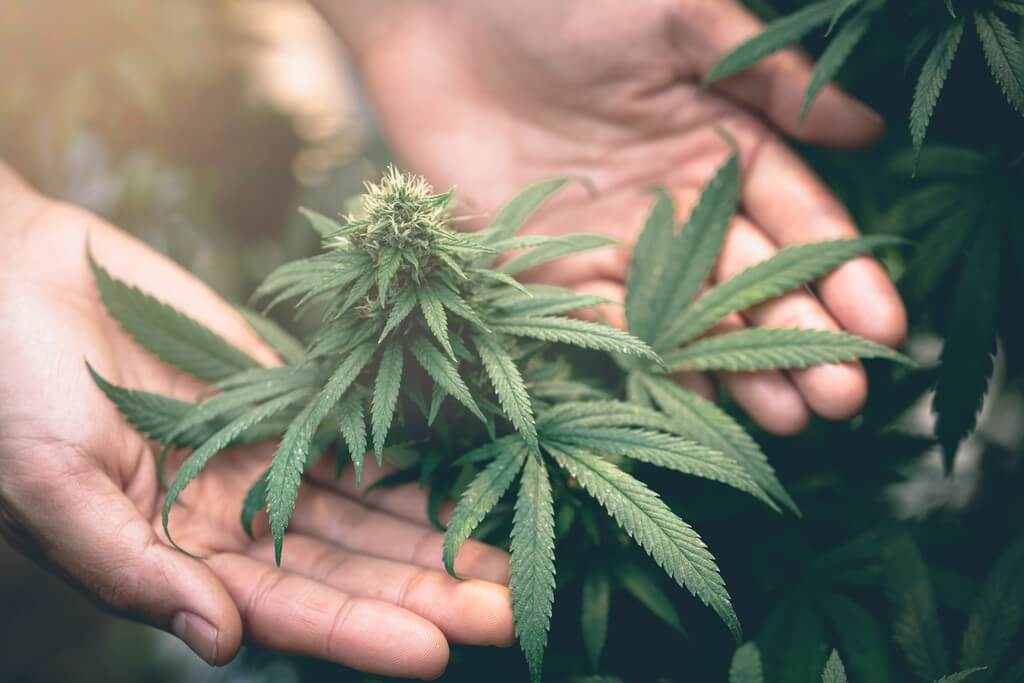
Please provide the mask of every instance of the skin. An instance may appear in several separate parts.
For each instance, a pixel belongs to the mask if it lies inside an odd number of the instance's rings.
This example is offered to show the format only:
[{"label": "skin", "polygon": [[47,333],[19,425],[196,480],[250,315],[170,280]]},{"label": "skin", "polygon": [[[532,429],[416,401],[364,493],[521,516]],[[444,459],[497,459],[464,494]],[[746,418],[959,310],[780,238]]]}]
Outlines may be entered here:
[{"label": "skin", "polygon": [[[175,633],[211,664],[227,663],[245,639],[275,649],[328,659],[379,674],[436,678],[447,664],[448,642],[508,645],[513,636],[507,587],[508,557],[500,550],[469,542],[456,569],[470,581],[457,582],[440,572],[441,538],[423,519],[424,493],[408,486],[359,497],[347,477],[335,484],[327,462],[310,472],[285,544],[285,569],[274,568],[264,520],[253,542],[242,533],[237,516],[242,496],[269,459],[269,447],[238,449],[220,455],[184,494],[170,517],[176,541],[205,560],[190,558],[167,545],[158,519],[162,496],[154,471],[154,448],[126,424],[85,374],[83,357],[113,383],[193,400],[203,388],[144,353],[105,315],[84,258],[87,239],[98,261],[114,274],[187,312],[266,364],[278,362],[225,302],[174,264],[91,215],[38,197],[0,164],[0,336],[6,343],[0,362],[0,532],[45,566],[61,573],[110,609]],[[788,51],[707,91],[697,81],[721,55],[757,31],[759,24],[730,0],[508,2],[499,0],[320,0],[317,4],[353,50],[378,109],[380,122],[403,162],[442,188],[459,181],[467,212],[484,219],[520,187],[536,179],[569,173],[585,179],[539,215],[527,230],[550,234],[578,230],[612,234],[623,246],[576,257],[529,274],[533,278],[621,299],[631,244],[651,203],[648,186],[665,185],[685,216],[700,189],[730,151],[714,127],[726,129],[738,142],[744,170],[742,205],[713,277],[722,280],[788,244],[854,235],[856,230],[843,208],[781,139],[784,134],[810,143],[849,147],[870,143],[882,130],[878,116],[834,88],[825,89],[803,125],[796,118],[810,69],[803,57]],[[844,329],[892,346],[902,342],[906,327],[903,307],[883,270],[871,259],[857,259],[816,284],[730,318],[719,329],[756,325]],[[765,429],[786,434],[802,429],[812,411],[837,420],[858,411],[868,388],[858,363],[787,372],[723,374],[716,378]],[[714,385],[707,376],[684,376],[679,379],[710,397]],[[621,325],[621,308],[600,312]]]},{"label": "skin", "polygon": [[[845,209],[784,142],[783,135],[821,146],[854,147],[874,142],[883,129],[879,116],[832,85],[823,90],[803,124],[798,115],[812,69],[806,58],[792,51],[777,54],[751,70],[705,90],[698,83],[720,57],[759,31],[761,24],[732,0],[507,2],[503,0],[345,0],[317,0],[315,4],[352,47],[388,138],[406,166],[425,175],[437,188],[457,184],[468,213],[486,218],[521,187],[540,178],[569,174],[584,180],[552,203],[525,231],[548,234],[582,231],[610,234],[622,245],[569,258],[527,274],[530,278],[622,300],[632,246],[653,201],[648,188],[662,184],[674,195],[680,217],[686,217],[701,189],[731,151],[718,126],[737,140],[743,167],[742,204],[710,284],[726,278],[792,244],[855,236],[857,231]],[[874,260],[863,257],[840,267],[810,290],[799,290],[731,317],[718,330],[755,326],[844,330],[887,345],[900,345],[906,333],[905,310],[888,276]],[[789,372],[721,373],[716,379],[763,428],[782,435],[800,432],[813,413],[832,419],[846,419],[859,411],[867,395],[867,379],[859,362]],[[714,393],[710,377],[691,375],[679,379],[710,398]],[[601,311],[612,323],[623,324],[620,308]]]}]

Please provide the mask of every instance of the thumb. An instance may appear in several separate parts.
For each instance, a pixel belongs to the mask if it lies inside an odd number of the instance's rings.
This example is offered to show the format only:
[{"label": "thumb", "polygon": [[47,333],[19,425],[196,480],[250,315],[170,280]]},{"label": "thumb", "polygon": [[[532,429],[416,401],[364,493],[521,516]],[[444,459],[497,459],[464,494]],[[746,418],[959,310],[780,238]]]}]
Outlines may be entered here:
[{"label": "thumb", "polygon": [[[838,147],[856,147],[871,143],[881,135],[884,127],[883,120],[875,111],[833,84],[825,85],[802,121],[800,114],[813,71],[811,62],[798,50],[788,48],[766,58],[750,68],[714,83],[713,88],[747,107],[759,112],[785,133],[803,142]],[[686,40],[697,47],[693,54],[699,76],[703,78],[722,58],[764,29],[764,24],[737,3],[731,1],[711,3],[710,15],[690,25]]]},{"label": "thumb", "polygon": [[93,597],[114,612],[170,632],[185,642],[196,654],[212,665],[224,665],[236,655],[242,641],[242,626],[238,610],[225,588],[205,563],[175,550],[160,542],[152,525],[106,474],[97,468],[62,478],[63,484],[47,491],[46,512],[34,514],[30,524],[47,560],[58,566]]}]

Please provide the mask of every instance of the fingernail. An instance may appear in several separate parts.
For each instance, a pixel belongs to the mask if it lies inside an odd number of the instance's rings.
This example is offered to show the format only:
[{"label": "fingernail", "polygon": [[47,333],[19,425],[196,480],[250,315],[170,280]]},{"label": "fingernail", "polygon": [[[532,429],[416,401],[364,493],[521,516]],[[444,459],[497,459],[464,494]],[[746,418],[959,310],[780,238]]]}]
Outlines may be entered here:
[{"label": "fingernail", "polygon": [[171,627],[173,634],[183,641],[194,652],[205,661],[212,665],[216,660],[218,631],[213,625],[197,615],[187,612],[179,612],[172,618]]}]

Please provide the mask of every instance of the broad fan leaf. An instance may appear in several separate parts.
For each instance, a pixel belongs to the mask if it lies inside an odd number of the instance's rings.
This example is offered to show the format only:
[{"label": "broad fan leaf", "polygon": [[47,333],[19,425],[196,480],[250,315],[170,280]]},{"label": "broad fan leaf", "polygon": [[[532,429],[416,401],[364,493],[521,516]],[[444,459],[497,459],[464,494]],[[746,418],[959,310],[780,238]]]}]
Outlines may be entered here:
[{"label": "broad fan leaf", "polygon": [[729,675],[729,683],[764,683],[764,676],[760,653],[755,642],[748,642],[736,650],[731,661]]},{"label": "broad fan leaf", "polygon": [[910,365],[914,364],[909,358],[882,345],[844,333],[820,330],[777,328],[752,328],[705,338],[664,356],[666,366],[672,371],[701,371],[705,370],[756,371],[770,369],[806,368],[815,365],[851,361],[861,358],[882,358]]},{"label": "broad fan leaf", "polygon": [[[873,14],[869,6],[859,12],[843,25],[818,59],[801,108],[800,119],[805,119],[814,101],[823,88],[834,79],[862,38],[870,25]],[[836,11],[843,10],[841,6]],[[847,0],[846,5],[851,3]]]},{"label": "broad fan leaf", "polygon": [[88,258],[103,303],[109,314],[129,336],[147,350],[174,367],[207,382],[216,382],[239,372],[259,367],[258,362],[197,321],[136,288],[113,277],[95,261],[90,251]]},{"label": "broad fan leaf", "polygon": [[543,657],[548,637],[555,587],[554,540],[554,504],[547,470],[539,455],[526,455],[515,508],[511,540],[510,589],[516,633],[527,660],[533,683],[540,683]]},{"label": "broad fan leaf", "polygon": [[784,248],[768,259],[752,266],[710,289],[687,309],[669,328],[665,336],[678,344],[697,337],[713,327],[717,322],[732,312],[740,311],[778,296],[825,275],[842,263],[879,248],[900,243],[898,238],[880,236],[809,243]]},{"label": "broad fan leaf", "polygon": [[822,683],[846,683],[848,681],[845,668],[837,651],[833,649],[826,663],[821,679]]},{"label": "broad fan leaf", "polygon": [[518,368],[506,349],[489,335],[475,335],[473,340],[504,413],[532,451],[539,455],[537,436],[532,406],[525,384]]},{"label": "broad fan leaf", "polygon": [[388,344],[382,352],[374,386],[371,413],[371,425],[373,437],[373,449],[379,459],[389,430],[393,421],[400,391],[404,359],[403,345],[393,342]]},{"label": "broad fan leaf", "polygon": [[763,58],[800,40],[814,29],[825,24],[831,20],[836,10],[835,0],[819,0],[795,12],[768,23],[762,32],[733,50],[714,66],[703,79],[705,85],[733,75],[754,65]]},{"label": "broad fan leaf", "polygon": [[957,21],[943,32],[937,39],[923,66],[915,87],[910,116],[910,128],[915,154],[919,155],[925,138],[926,132],[942,89],[957,52],[963,33],[964,26],[963,21]]},{"label": "broad fan leaf", "polygon": [[741,640],[741,629],[715,560],[697,533],[681,519],[647,486],[604,459],[582,448],[557,447],[548,449],[559,464],[591,495],[602,505],[617,522],[655,561],[670,576],[716,612],[730,629],[737,641]]},{"label": "broad fan leaf", "polygon": [[452,513],[444,538],[443,559],[445,567],[448,573],[455,577],[455,562],[457,554],[465,542],[487,514],[504,494],[522,468],[529,453],[522,443],[512,441],[503,443],[502,448],[496,448],[495,458],[479,473],[462,494]]},{"label": "broad fan leaf", "polygon": [[564,343],[588,349],[642,357],[656,362],[660,361],[659,357],[643,342],[631,334],[604,325],[576,319],[560,317],[503,317],[489,321],[489,325],[493,331],[519,337],[525,337],[550,342]]},{"label": "broad fan leaf", "polygon": [[1019,114],[1024,115],[1024,48],[1019,39],[994,11],[976,11],[974,15],[975,23],[985,56],[995,80],[1011,105]]}]

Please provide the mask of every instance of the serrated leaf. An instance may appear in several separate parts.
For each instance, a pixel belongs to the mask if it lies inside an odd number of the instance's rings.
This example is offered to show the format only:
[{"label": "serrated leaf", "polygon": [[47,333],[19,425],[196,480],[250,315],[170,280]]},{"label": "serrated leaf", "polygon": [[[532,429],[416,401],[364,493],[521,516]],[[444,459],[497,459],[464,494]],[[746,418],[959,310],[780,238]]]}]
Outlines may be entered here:
[{"label": "serrated leaf", "polygon": [[731,662],[729,676],[729,683],[764,683],[764,677],[760,653],[755,642],[746,643],[735,651]]},{"label": "serrated leaf", "polygon": [[927,130],[940,94],[955,57],[962,37],[964,25],[962,21],[957,21],[940,34],[924,63],[920,74],[916,83],[910,116],[910,128],[915,154],[920,154]]},{"label": "serrated leaf", "polygon": [[[175,433],[178,425],[195,406],[191,403],[180,401],[157,394],[135,390],[130,390],[113,384],[98,374],[87,361],[86,367],[94,382],[132,426],[152,439],[160,441],[168,441]],[[200,445],[196,438],[196,429],[191,432],[178,434],[173,445],[180,447],[191,447]],[[204,434],[203,430],[199,430],[200,435]]]},{"label": "serrated leaf", "polygon": [[487,327],[479,313],[457,293],[446,287],[441,286],[436,288],[435,292],[439,300],[444,307],[459,317],[471,323],[484,331],[488,331]]},{"label": "serrated leaf", "polygon": [[565,288],[542,285],[530,285],[523,293],[512,296],[506,296],[491,302],[502,310],[502,315],[521,317],[537,317],[563,314],[581,310],[604,304],[616,303],[611,300],[601,296],[580,293]]},{"label": "serrated leaf", "polygon": [[551,196],[565,186],[570,179],[562,177],[539,182],[524,189],[505,205],[487,228],[480,233],[483,243],[488,244],[508,238],[517,233],[530,216]]},{"label": "serrated leaf", "polygon": [[452,512],[444,538],[443,559],[446,570],[450,575],[455,576],[454,564],[459,550],[475,529],[503,495],[522,468],[529,453],[521,442],[507,441],[495,452],[495,457],[476,477],[463,493]]},{"label": "serrated leaf", "polygon": [[614,245],[616,241],[606,236],[593,234],[577,233],[550,238],[540,245],[533,247],[502,264],[497,270],[510,275],[515,275],[532,268],[568,255],[607,246]]},{"label": "serrated leaf", "polygon": [[979,11],[974,12],[975,24],[987,62],[995,80],[1011,105],[1019,114],[1024,115],[1024,48],[1019,40],[999,16],[990,10],[985,12]]},{"label": "serrated leaf", "polygon": [[679,433],[735,459],[743,465],[749,475],[761,489],[795,513],[799,515],[799,508],[777,478],[774,470],[759,446],[733,418],[713,403],[667,378],[652,377],[641,373],[635,373],[639,382],[662,411],[669,416]]},{"label": "serrated leaf", "polygon": [[472,337],[478,353],[500,403],[504,414],[522,437],[532,452],[539,454],[537,436],[532,406],[524,381],[515,363],[505,348],[496,340],[489,335],[482,334]]},{"label": "serrated leaf", "polygon": [[382,341],[404,321],[408,318],[409,315],[416,306],[418,300],[416,291],[412,286],[404,289],[392,303],[386,322],[379,337],[379,341]]},{"label": "serrated leaf", "polygon": [[[838,31],[818,60],[809,83],[801,109],[800,120],[804,120],[814,101],[823,88],[834,79],[870,26],[873,13],[865,9],[855,15]],[[849,5],[859,0],[848,0],[844,4]],[[843,7],[837,7],[837,12],[841,12]]]},{"label": "serrated leaf", "polygon": [[[979,590],[970,613],[963,639],[960,667],[964,669],[986,666],[995,668],[1007,653],[1008,648],[1024,622],[1024,540],[1017,540],[1000,558]],[[985,680],[988,676],[978,676],[977,681]]]},{"label": "serrated leaf", "polygon": [[343,226],[337,221],[313,210],[303,207],[299,207],[299,213],[305,217],[313,228],[322,238],[326,238],[343,230]]},{"label": "serrated leaf", "polygon": [[422,338],[415,338],[410,345],[410,350],[420,365],[434,381],[437,385],[467,408],[471,413],[482,421],[486,421],[455,365],[427,340]]},{"label": "serrated leaf", "polygon": [[964,245],[968,237],[979,222],[979,216],[971,201],[958,197],[957,202],[960,206],[957,210],[948,211],[930,230],[908,262],[899,282],[899,288],[908,306],[913,308],[925,301],[964,253]]},{"label": "serrated leaf", "polygon": [[795,12],[768,23],[761,33],[742,44],[719,61],[704,77],[703,82],[706,85],[735,74],[752,66],[765,57],[797,42],[814,29],[830,21],[836,9],[835,0],[819,0]]},{"label": "serrated leaf", "polygon": [[734,154],[722,165],[703,191],[687,222],[676,234],[671,202],[666,194],[661,194],[635,247],[627,280],[626,311],[629,331],[650,344],[656,351],[671,348],[678,342],[668,334],[674,321],[689,307],[717,259],[739,199],[739,162]]},{"label": "serrated leaf", "polygon": [[384,348],[375,381],[371,415],[371,422],[374,452],[380,457],[387,435],[393,420],[401,387],[401,382],[404,359],[404,350],[402,344],[393,342]]},{"label": "serrated leaf", "polygon": [[997,226],[982,223],[966,258],[951,308],[932,407],[937,417],[936,434],[945,452],[947,464],[951,464],[960,443],[974,427],[993,369],[993,356],[996,345],[997,311],[997,291],[1000,263],[1000,241]]},{"label": "serrated leaf", "polygon": [[932,681],[944,675],[949,669],[948,656],[927,567],[915,543],[907,536],[889,544],[885,551],[884,559],[886,592],[893,612],[894,635],[912,669],[919,678],[926,681]]},{"label": "serrated leaf", "polygon": [[301,342],[272,319],[246,307],[240,306],[234,306],[262,340],[270,346],[287,365],[300,365],[305,360],[305,352]]},{"label": "serrated leaf", "polygon": [[554,513],[552,491],[546,468],[539,456],[527,454],[516,502],[511,539],[510,589],[516,633],[527,660],[533,683],[540,683],[544,651],[547,644],[555,587],[554,540]]},{"label": "serrated leaf", "polygon": [[611,586],[609,575],[605,567],[598,565],[587,573],[584,579],[582,591],[581,630],[585,649],[592,671],[600,671],[600,660],[607,638],[610,608]]},{"label": "serrated leaf", "polygon": [[815,607],[802,591],[791,591],[786,593],[779,604],[769,615],[757,637],[767,680],[782,683],[819,681],[830,650],[823,622]]},{"label": "serrated leaf", "polygon": [[821,677],[822,683],[847,683],[847,678],[845,668],[837,651],[833,649],[826,663],[826,665]]},{"label": "serrated leaf", "polygon": [[850,361],[860,358],[881,358],[908,365],[914,365],[909,358],[882,345],[841,332],[784,328],[752,328],[704,338],[664,356],[666,366],[672,371],[715,370],[740,371],[756,371],[776,368],[781,369],[805,368],[816,365]]},{"label": "serrated leaf", "polygon": [[445,310],[433,286],[421,287],[418,293],[419,306],[428,327],[431,332],[451,359],[455,361],[455,354],[450,341],[447,317]]},{"label": "serrated leaf", "polygon": [[378,298],[378,303],[382,306],[386,305],[387,297],[387,293],[402,264],[402,254],[398,249],[392,248],[386,248],[381,251],[375,269],[377,278]]},{"label": "serrated leaf", "polygon": [[236,373],[259,366],[258,362],[194,319],[134,287],[115,278],[96,262],[90,252],[87,256],[102,301],[107,311],[123,330],[141,346],[161,360],[188,374],[208,382],[215,382]]},{"label": "serrated leaf", "polygon": [[261,475],[251,486],[247,492],[243,502],[240,516],[240,520],[243,530],[250,539],[254,539],[252,528],[252,524],[256,515],[266,508],[267,480],[270,470],[265,470]]},{"label": "serrated leaf", "polygon": [[[936,680],[935,683],[963,683],[968,680],[975,680],[975,675],[987,669],[984,667],[979,667],[968,670],[958,672],[948,675]],[[1012,679],[1006,679],[1008,683]]]},{"label": "serrated leaf", "polygon": [[668,575],[716,612],[730,629],[737,641],[741,640],[741,630],[728,593],[713,557],[697,533],[674,513],[658,496],[641,482],[602,458],[580,448],[547,448],[562,467],[591,495],[600,503],[626,532],[643,548]]},{"label": "serrated leaf", "polygon": [[845,656],[849,676],[855,681],[871,681],[871,683],[894,683],[891,664],[888,652],[890,648],[888,633],[883,635],[873,615],[856,601],[837,593],[826,593],[819,598],[818,602],[831,627]]},{"label": "serrated leaf", "polygon": [[[367,434],[362,397],[355,391],[346,391],[336,406],[338,429],[347,448],[353,465],[356,487],[360,487],[363,470],[364,458],[367,448]],[[382,358],[381,365],[385,362]]]},{"label": "serrated leaf", "polygon": [[307,394],[304,390],[295,390],[256,407],[237,418],[215,433],[188,457],[183,463],[169,487],[162,510],[162,523],[165,535],[170,542],[177,547],[169,533],[169,515],[174,502],[187,485],[198,476],[212,458],[238,438],[243,432],[262,421],[280,412],[301,399]]},{"label": "serrated leaf", "polygon": [[519,337],[525,337],[550,342],[562,343],[594,350],[638,356],[657,362],[659,358],[646,344],[629,333],[601,324],[575,319],[554,316],[550,317],[502,317],[487,321],[492,331]]},{"label": "serrated leaf", "polygon": [[995,5],[998,8],[1024,17],[1024,3],[1019,0],[996,0]]},{"label": "serrated leaf", "polygon": [[651,576],[642,568],[630,561],[624,561],[616,564],[613,568],[615,579],[622,589],[642,605],[657,618],[673,629],[676,633],[683,634],[684,630],[673,600]]},{"label": "serrated leaf", "polygon": [[309,457],[314,435],[326,416],[335,408],[345,392],[353,383],[372,358],[376,348],[375,344],[365,343],[351,352],[337,367],[319,394],[308,403],[288,427],[273,457],[268,476],[267,506],[275,545],[275,562],[280,565],[283,542],[283,535],[295,506],[302,475]]},{"label": "serrated leaf", "polygon": [[898,244],[901,240],[880,236],[800,244],[782,249],[768,259],[752,266],[710,289],[679,316],[668,328],[665,336],[677,344],[695,338],[710,329],[720,320],[732,312],[741,311],[790,291],[825,275],[842,263],[881,247]]}]

